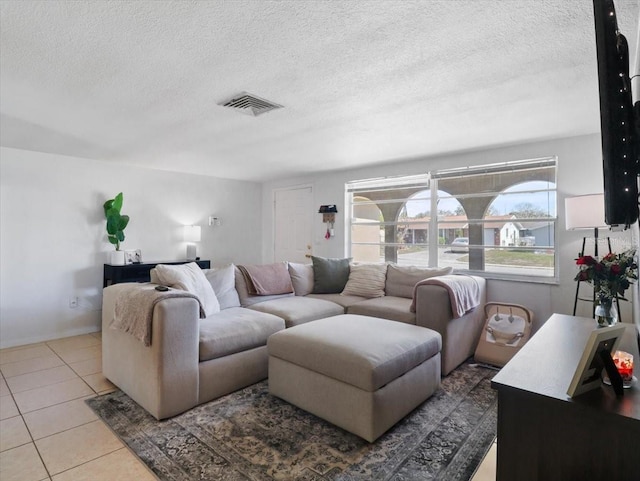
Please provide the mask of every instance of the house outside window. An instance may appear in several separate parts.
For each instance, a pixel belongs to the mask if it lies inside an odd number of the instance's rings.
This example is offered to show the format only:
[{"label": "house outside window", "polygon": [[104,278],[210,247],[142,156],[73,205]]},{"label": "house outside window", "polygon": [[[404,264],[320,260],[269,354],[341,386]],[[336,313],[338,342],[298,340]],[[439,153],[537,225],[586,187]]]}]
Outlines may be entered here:
[{"label": "house outside window", "polygon": [[539,159],[435,171],[423,175],[395,177],[348,182],[346,186],[347,203],[350,207],[350,256],[357,262],[391,262],[403,265],[415,265],[435,267],[451,266],[458,271],[485,273],[487,277],[542,280],[556,280],[555,235],[556,221],[556,158]]}]

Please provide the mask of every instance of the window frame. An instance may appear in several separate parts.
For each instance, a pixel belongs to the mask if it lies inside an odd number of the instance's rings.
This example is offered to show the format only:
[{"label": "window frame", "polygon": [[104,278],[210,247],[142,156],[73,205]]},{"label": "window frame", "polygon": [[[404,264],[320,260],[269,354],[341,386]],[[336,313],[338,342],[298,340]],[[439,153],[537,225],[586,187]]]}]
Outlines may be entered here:
[{"label": "window frame", "polygon": [[[551,245],[540,246],[513,246],[485,245],[486,240],[483,233],[483,245],[473,244],[470,248],[483,249],[486,254],[488,249],[512,250],[514,247],[524,251],[533,251],[541,247],[553,251],[553,261],[552,272],[550,276],[490,271],[467,268],[455,268],[456,272],[480,276],[489,279],[548,284],[559,284],[558,233],[558,191],[557,186],[558,164],[557,155],[534,159],[511,161],[458,168],[432,170],[423,174],[408,176],[394,176],[371,179],[349,181],[345,183],[345,204],[349,213],[345,218],[346,229],[345,244],[345,252],[351,258],[354,245],[352,241],[352,230],[354,225],[366,224],[384,226],[395,226],[395,233],[403,222],[398,217],[393,221],[385,219],[381,222],[354,222],[354,196],[366,197],[364,193],[374,191],[379,185],[388,191],[392,191],[395,184],[398,191],[409,186],[413,188],[423,187],[403,200],[404,205],[422,191],[429,191],[430,212],[437,212],[438,203],[441,199],[438,195],[438,190],[446,192],[447,198],[458,200],[466,198],[493,197],[488,207],[501,195],[539,193],[544,192],[553,193],[553,203],[548,205],[548,217],[526,218],[514,219],[514,223],[549,222]],[[513,183],[502,190],[464,193],[456,195],[447,192],[443,186],[439,186],[439,179],[490,174],[509,174],[517,171],[536,170],[543,172],[544,167],[551,167],[550,178],[546,180],[550,188],[535,188],[512,192],[504,192],[517,185],[540,180],[536,179]],[[428,248],[428,267],[438,267],[440,225],[448,223],[440,220],[440,214],[429,216],[427,242],[414,245]],[[386,247],[396,247],[396,261],[399,252],[397,248],[406,244],[395,242],[380,242],[381,252]],[[486,210],[482,219],[468,219],[472,224],[495,222],[488,218]],[[371,199],[367,203],[375,205],[387,203],[398,203],[399,199],[395,198],[388,201]],[[416,180],[421,180],[425,183],[420,185]],[[486,258],[483,254],[482,259],[483,265]],[[421,198],[426,201],[426,195]]]}]

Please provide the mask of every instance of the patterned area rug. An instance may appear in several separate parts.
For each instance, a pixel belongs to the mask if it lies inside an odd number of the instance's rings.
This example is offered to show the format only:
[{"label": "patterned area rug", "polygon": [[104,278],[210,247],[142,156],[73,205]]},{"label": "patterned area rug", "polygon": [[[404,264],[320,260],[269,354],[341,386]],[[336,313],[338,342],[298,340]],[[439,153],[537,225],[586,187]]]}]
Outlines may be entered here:
[{"label": "patterned area rug", "polygon": [[161,480],[181,481],[202,480],[243,481],[282,480],[394,480],[469,480],[491,445],[496,433],[497,394],[489,386],[495,371],[466,363],[443,379],[441,389],[375,442],[371,444],[349,433],[268,394],[268,383],[264,381],[164,421],[157,421],[121,391],[86,400],[89,405]]}]

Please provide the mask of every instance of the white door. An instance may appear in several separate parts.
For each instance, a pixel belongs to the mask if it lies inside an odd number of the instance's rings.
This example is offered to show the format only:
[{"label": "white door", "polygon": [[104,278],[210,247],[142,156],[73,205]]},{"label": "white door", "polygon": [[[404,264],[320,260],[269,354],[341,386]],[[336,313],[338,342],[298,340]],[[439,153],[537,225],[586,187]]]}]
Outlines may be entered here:
[{"label": "white door", "polygon": [[312,205],[313,199],[312,187],[303,187],[291,189],[276,190],[274,198],[274,260],[304,263],[309,263],[312,246],[312,219],[315,212]]}]

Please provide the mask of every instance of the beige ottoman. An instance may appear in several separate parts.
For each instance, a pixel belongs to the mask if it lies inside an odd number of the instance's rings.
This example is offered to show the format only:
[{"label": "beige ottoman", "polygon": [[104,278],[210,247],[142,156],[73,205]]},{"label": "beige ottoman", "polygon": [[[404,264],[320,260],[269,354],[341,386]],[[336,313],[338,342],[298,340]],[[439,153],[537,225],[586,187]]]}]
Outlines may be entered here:
[{"label": "beige ottoman", "polygon": [[358,315],[340,315],[299,325],[271,335],[267,343],[269,358],[269,389],[270,393],[371,442],[375,440],[435,392],[440,387],[440,361],[441,335],[430,329],[393,321]]}]

